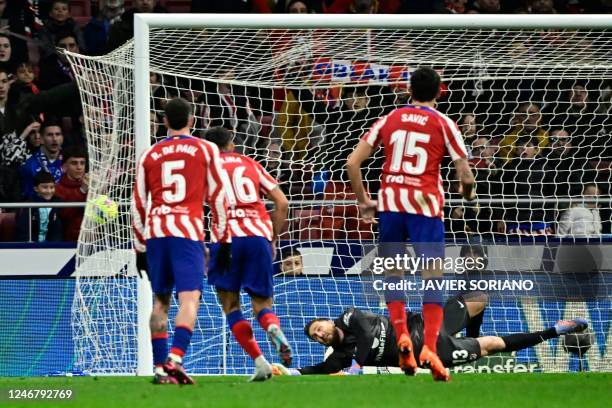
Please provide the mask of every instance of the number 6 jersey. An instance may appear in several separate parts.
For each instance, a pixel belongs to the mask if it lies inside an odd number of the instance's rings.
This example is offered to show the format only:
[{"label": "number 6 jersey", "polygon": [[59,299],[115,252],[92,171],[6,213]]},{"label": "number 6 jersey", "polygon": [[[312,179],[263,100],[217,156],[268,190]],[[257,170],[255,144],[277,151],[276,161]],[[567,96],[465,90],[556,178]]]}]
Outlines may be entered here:
[{"label": "number 6 jersey", "polygon": [[396,109],[377,121],[361,139],[374,148],[382,144],[384,150],[385,162],[383,167],[381,185],[378,195],[378,211],[400,212],[423,215],[429,217],[443,217],[444,192],[440,172],[440,165],[447,152],[453,161],[468,156],[460,131],[455,123],[445,115],[435,109],[422,106],[409,105],[405,107]]},{"label": "number 6 jersey", "polygon": [[221,161],[229,177],[236,203],[235,207],[229,210],[229,218],[228,222],[232,237],[260,236],[272,241],[272,223],[269,215],[262,200],[261,193],[265,194],[277,187],[278,183],[258,162],[241,154],[230,152],[221,152]]}]

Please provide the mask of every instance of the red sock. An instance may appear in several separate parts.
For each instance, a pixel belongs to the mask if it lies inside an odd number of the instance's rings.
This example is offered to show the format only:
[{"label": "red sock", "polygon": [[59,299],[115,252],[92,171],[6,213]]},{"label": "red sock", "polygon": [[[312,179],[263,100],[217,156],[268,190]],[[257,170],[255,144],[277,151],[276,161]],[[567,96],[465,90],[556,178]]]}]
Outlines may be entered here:
[{"label": "red sock", "polygon": [[396,337],[397,341],[403,333],[409,335],[409,331],[407,325],[407,320],[405,308],[405,302],[399,301],[393,301],[387,303],[387,307],[390,316],[390,320],[395,331]]},{"label": "red sock", "polygon": [[254,337],[251,325],[245,320],[241,320],[234,324],[231,329],[236,339],[241,346],[249,355],[253,360],[262,355],[262,353]]},{"label": "red sock", "polygon": [[443,309],[441,305],[434,303],[428,303],[423,305],[422,313],[424,321],[424,343],[432,352],[437,352],[436,344],[439,332],[443,319]]},{"label": "red sock", "polygon": [[258,320],[261,327],[266,331],[267,331],[270,325],[274,324],[280,327],[280,321],[276,314],[267,308],[262,310],[258,315]]}]

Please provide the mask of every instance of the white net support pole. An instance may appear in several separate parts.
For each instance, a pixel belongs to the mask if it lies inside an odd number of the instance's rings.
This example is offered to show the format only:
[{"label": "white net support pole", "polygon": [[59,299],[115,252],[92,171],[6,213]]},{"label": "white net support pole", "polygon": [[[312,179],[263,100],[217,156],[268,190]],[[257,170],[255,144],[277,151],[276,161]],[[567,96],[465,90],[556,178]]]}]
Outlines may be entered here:
[{"label": "white net support pole", "polygon": [[[138,40],[134,50],[135,54],[135,66],[134,75],[135,95],[134,99],[135,109],[135,120],[134,124],[135,136],[135,147],[136,161],[150,145],[149,108],[151,94],[149,82],[149,27],[144,20],[136,16],[134,23],[134,35]],[[138,347],[137,356],[137,375],[151,375],[153,371],[152,347],[150,334],[149,321],[152,310],[152,291],[151,286],[147,278],[144,276],[137,279],[137,319],[138,323],[137,334]]]}]

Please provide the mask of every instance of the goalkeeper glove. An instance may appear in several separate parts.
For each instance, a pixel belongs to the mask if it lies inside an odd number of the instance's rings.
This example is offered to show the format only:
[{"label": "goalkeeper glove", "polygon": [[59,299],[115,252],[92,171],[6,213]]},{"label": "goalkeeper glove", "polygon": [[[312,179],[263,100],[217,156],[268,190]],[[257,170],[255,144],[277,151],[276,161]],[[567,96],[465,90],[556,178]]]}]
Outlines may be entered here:
[{"label": "goalkeeper glove", "polygon": [[139,277],[142,278],[145,276],[149,277],[148,276],[148,263],[147,259],[146,252],[137,252],[136,255],[136,267]]},{"label": "goalkeeper glove", "polygon": [[222,243],[217,253],[216,262],[218,267],[222,269],[225,273],[231,266],[231,260],[232,256],[231,251],[231,243]]},{"label": "goalkeeper glove", "polygon": [[363,370],[361,366],[353,359],[352,362],[351,367],[348,369],[347,374],[350,375],[359,375],[363,374]]},{"label": "goalkeeper glove", "polygon": [[273,375],[290,375],[294,376],[301,375],[301,374],[298,369],[292,368],[288,368],[282,365],[283,364],[273,363],[272,366],[272,371]]}]

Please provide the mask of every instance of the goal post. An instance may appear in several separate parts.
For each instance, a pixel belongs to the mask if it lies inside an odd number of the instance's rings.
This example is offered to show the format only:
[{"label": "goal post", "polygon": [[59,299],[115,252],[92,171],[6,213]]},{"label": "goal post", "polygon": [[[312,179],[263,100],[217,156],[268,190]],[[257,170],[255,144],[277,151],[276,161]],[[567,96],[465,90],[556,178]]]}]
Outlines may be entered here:
[{"label": "goal post", "polygon": [[[555,102],[580,79],[586,89],[601,92],[612,79],[612,57],[606,42],[612,41],[612,15],[326,15],[210,14],[135,14],[134,19],[134,40],[104,57],[89,57],[66,53],[75,71],[83,101],[91,164],[100,180],[92,183],[89,194],[107,194],[115,200],[125,202],[132,178],[118,178],[113,169],[133,170],[136,159],[156,137],[150,126],[152,111],[159,113],[158,100],[186,93],[199,101],[198,132],[216,120],[203,108],[223,106],[222,96],[234,97],[229,109],[246,108],[235,101],[252,88],[246,100],[255,101],[240,120],[245,129],[234,126],[245,152],[254,153],[256,160],[267,156],[276,142],[287,164],[287,192],[292,212],[281,253],[299,249],[307,276],[276,279],[276,306],[291,341],[297,342],[298,364],[311,364],[323,355],[319,347],[300,337],[304,322],[313,317],[334,317],[341,309],[355,305],[383,313],[380,296],[367,289],[371,277],[362,277],[368,245],[374,242],[376,232],[359,224],[352,194],[333,186],[343,155],[353,148],[341,139],[366,130],[373,117],[397,106],[398,94],[405,96],[410,69],[419,64],[442,69],[442,80],[448,87],[442,105],[489,121],[488,135],[501,140],[504,135],[494,122],[511,126],[523,112],[518,112],[521,104],[553,98]],[[101,227],[84,221],[77,257],[77,292],[73,309],[73,324],[78,367],[103,373],[133,372],[145,376],[152,372],[152,357],[148,322],[153,298],[147,281],[136,277],[132,253],[125,251],[131,240],[127,207],[117,221]],[[449,233],[457,254],[470,228],[497,228],[495,223],[518,219],[521,205],[541,205],[535,211],[559,211],[576,202],[576,193],[560,192],[556,179],[544,181],[554,187],[552,195],[526,196],[503,188],[506,163],[498,163],[496,182],[501,185],[499,192],[480,195],[478,204],[490,212],[475,217],[467,208],[458,218],[462,227],[451,224]],[[194,335],[192,369],[199,373],[247,373],[250,363],[232,343],[212,290],[207,289]],[[527,300],[492,304],[493,321],[486,323],[488,332],[507,334],[509,330],[539,329],[553,317],[562,318],[585,312],[606,320],[605,305],[578,301],[556,302],[551,300],[544,305]],[[537,362],[540,371],[562,371],[574,366],[571,357],[559,358],[556,346],[544,345],[522,356],[520,361]],[[539,266],[521,258],[524,254],[500,251],[494,243],[488,257],[502,259],[494,264],[531,273]],[[497,80],[495,96],[503,101],[474,99],[457,83]],[[603,355],[593,347],[590,352],[590,369],[602,370],[612,366],[607,333],[597,333]],[[596,118],[585,124],[594,143],[592,151],[582,148],[585,156],[610,148],[597,132],[611,131]],[[128,261],[125,281],[108,275],[117,254]],[[348,99],[366,98],[366,114],[341,112]],[[599,196],[580,200],[610,207],[611,200],[606,190]],[[281,51],[258,55],[257,39],[265,37],[269,48],[278,47]],[[380,161],[368,163],[367,183],[380,175]],[[562,39],[543,40],[537,31],[560,30]],[[150,73],[163,77],[159,84],[160,96],[151,91]],[[304,34],[305,40],[292,43],[279,30]],[[530,52],[513,51],[518,42],[536,44]],[[460,208],[464,203],[453,194],[445,204]],[[323,100],[328,105],[325,111],[305,112],[304,105],[315,111]],[[570,182],[573,191],[590,180],[577,179]],[[296,117],[311,116],[307,123],[288,124]],[[543,110],[542,117],[553,118],[564,113]],[[129,353],[117,353],[117,345],[127,346]],[[445,188],[452,185],[451,174],[446,172]],[[335,163],[330,167],[317,168],[327,161]],[[257,340],[265,344],[265,337],[256,332]],[[576,50],[587,43],[588,53]],[[517,96],[516,83],[525,95]],[[112,312],[99,312],[102,307],[112,308]],[[539,251],[541,264],[547,251]],[[326,92],[331,88],[342,88],[336,93]],[[549,86],[558,93],[547,95]],[[602,281],[607,291],[611,282]],[[317,143],[299,144],[306,139]],[[558,48],[545,48],[551,42]],[[275,95],[280,88],[285,96]]]}]

